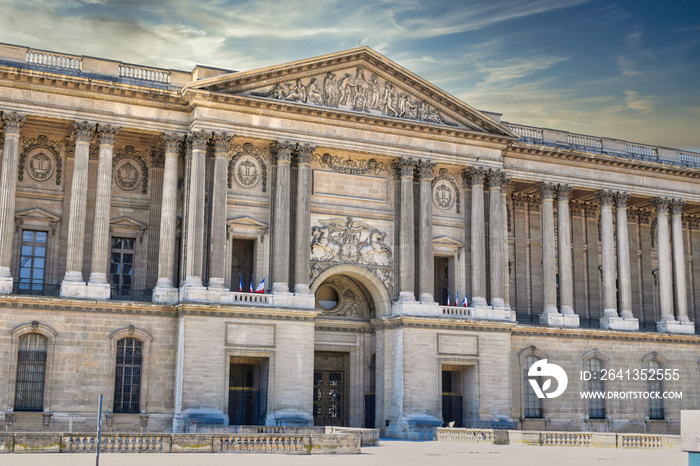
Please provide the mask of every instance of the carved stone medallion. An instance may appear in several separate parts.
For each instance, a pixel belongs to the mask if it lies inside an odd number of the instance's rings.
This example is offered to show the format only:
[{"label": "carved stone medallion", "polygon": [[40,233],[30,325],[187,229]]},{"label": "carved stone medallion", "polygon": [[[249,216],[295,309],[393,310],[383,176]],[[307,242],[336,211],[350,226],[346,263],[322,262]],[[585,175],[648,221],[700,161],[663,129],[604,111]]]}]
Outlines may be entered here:
[{"label": "carved stone medallion", "polygon": [[44,182],[51,178],[54,170],[53,157],[43,150],[40,149],[32,152],[28,157],[27,168],[27,172],[31,179],[38,182]]},{"label": "carved stone medallion", "polygon": [[252,156],[243,156],[238,159],[234,167],[235,180],[242,188],[252,188],[256,186],[260,179],[260,168],[258,162]]},{"label": "carved stone medallion", "polygon": [[436,208],[445,211],[451,209],[455,203],[455,192],[451,184],[445,180],[438,180],[433,187],[433,202]]},{"label": "carved stone medallion", "polygon": [[118,162],[114,170],[114,178],[115,182],[122,190],[129,191],[136,189],[140,184],[141,178],[141,174],[138,161],[131,158],[124,158]]}]

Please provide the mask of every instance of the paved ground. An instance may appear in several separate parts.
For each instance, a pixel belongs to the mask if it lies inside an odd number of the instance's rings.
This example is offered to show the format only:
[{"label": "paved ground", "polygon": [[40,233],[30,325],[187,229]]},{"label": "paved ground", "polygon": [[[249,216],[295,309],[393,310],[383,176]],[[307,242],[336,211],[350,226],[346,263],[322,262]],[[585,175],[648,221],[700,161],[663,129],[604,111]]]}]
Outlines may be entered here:
[{"label": "paved ground", "polygon": [[[324,455],[314,456],[302,455],[214,453],[206,454],[101,454],[99,466],[136,466],[140,465],[159,466],[229,466],[233,464],[258,465],[296,465],[303,466],[326,465],[340,466],[351,465],[374,466],[413,465],[462,465],[466,464],[496,466],[548,466],[621,465],[644,466],[688,466],[688,453],[673,451],[628,450],[600,448],[533,446],[518,445],[502,446],[455,442],[414,442],[383,440],[380,447],[364,447],[362,455]],[[90,454],[65,454],[16,454],[0,455],[0,466],[24,465],[81,466],[95,465],[95,456]]]}]

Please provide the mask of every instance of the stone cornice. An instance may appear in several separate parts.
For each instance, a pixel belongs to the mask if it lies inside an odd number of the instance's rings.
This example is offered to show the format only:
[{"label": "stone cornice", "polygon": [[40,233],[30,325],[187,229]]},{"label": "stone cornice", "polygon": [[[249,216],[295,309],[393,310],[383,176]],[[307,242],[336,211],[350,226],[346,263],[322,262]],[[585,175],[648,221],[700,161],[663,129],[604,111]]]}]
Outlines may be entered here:
[{"label": "stone cornice", "polygon": [[243,306],[239,307],[211,304],[198,304],[180,303],[175,306],[178,317],[192,316],[193,317],[217,317],[238,318],[272,320],[282,320],[300,322],[314,322],[316,318],[321,312],[320,310],[310,309],[283,308]]},{"label": "stone cornice", "polygon": [[700,342],[700,336],[696,335],[675,335],[666,333],[646,332],[624,332],[596,329],[558,329],[528,326],[517,326],[512,329],[512,336],[531,336],[561,338],[588,340],[596,339],[601,340],[646,342],[657,343],[676,343],[698,345]]},{"label": "stone cornice", "polygon": [[82,312],[87,313],[137,315],[152,316],[177,317],[174,308],[170,306],[139,302],[98,301],[80,300],[74,300],[62,298],[32,297],[21,297],[5,296],[0,301],[0,308],[65,312]]}]

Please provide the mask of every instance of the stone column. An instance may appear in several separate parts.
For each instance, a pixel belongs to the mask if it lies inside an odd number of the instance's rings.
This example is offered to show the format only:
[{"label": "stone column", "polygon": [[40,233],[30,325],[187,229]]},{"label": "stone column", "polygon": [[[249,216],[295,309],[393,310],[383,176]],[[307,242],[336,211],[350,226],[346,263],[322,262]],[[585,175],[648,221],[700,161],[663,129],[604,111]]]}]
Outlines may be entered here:
[{"label": "stone column", "polygon": [[487,306],[486,296],[485,275],[485,231],[484,208],[484,198],[483,194],[485,170],[480,168],[472,168],[467,172],[471,178],[472,190],[471,222],[472,290],[472,306]]},{"label": "stone column", "polygon": [[574,314],[573,303],[573,270],[571,246],[571,235],[570,220],[569,203],[572,186],[560,184],[557,188],[557,209],[558,231],[559,271],[559,288],[560,312],[567,315]]},{"label": "stone column", "polygon": [[11,275],[11,263],[12,257],[15,216],[15,202],[19,149],[20,130],[26,116],[19,113],[3,112],[2,118],[4,126],[4,140],[2,162],[0,178],[0,238],[3,238],[0,242],[0,294],[8,294],[12,292],[13,286],[13,279]]},{"label": "stone column", "polygon": [[615,197],[615,193],[611,191],[602,190],[597,193],[600,203],[601,212],[600,215],[601,228],[603,295],[603,318],[608,317],[618,317],[617,305],[615,267],[615,243],[613,223],[613,215],[612,208]]},{"label": "stone column", "polygon": [[542,247],[543,281],[544,307],[540,322],[544,324],[542,317],[547,319],[546,314],[559,314],[557,307],[556,292],[556,260],[555,241],[554,222],[553,201],[556,185],[551,183],[539,183],[538,188],[541,198],[542,232]]},{"label": "stone column", "polygon": [[618,278],[620,317],[625,318],[633,318],[632,307],[631,272],[630,265],[628,224],[627,213],[627,202],[630,196],[629,193],[622,192],[618,192],[615,197],[616,201],[616,214],[618,269]]},{"label": "stone column", "polygon": [[400,234],[399,247],[400,251],[399,256],[400,292],[400,301],[415,301],[415,260],[414,256],[415,252],[413,183],[415,162],[411,159],[405,159],[403,158],[394,163],[400,177]]},{"label": "stone column", "polygon": [[674,280],[676,313],[676,320],[681,323],[689,323],[687,307],[688,300],[687,299],[686,278],[684,245],[683,244],[682,209],[686,202],[680,199],[673,199],[670,204],[671,214],[672,242],[673,252]]},{"label": "stone column", "polygon": [[315,145],[305,144],[299,146],[296,151],[297,169],[296,224],[295,234],[294,277],[294,291],[298,294],[310,294],[309,284],[310,280],[310,253],[311,231],[310,209],[311,195],[311,182],[310,157],[315,149]]},{"label": "stone column", "polygon": [[228,152],[234,136],[222,132],[213,134],[214,156],[213,182],[211,196],[211,221],[209,263],[209,289],[226,291],[224,266],[225,262],[227,200]]},{"label": "stone column", "polygon": [[659,288],[660,298],[660,322],[675,322],[675,318],[673,314],[673,298],[672,281],[673,275],[671,257],[669,226],[669,220],[668,216],[670,201],[669,199],[658,198],[653,201],[656,207],[657,219],[657,235]]},{"label": "stone column", "polygon": [[61,285],[61,297],[85,297],[86,289],[82,271],[83,266],[84,240],[86,213],[88,172],[89,166],[89,151],[90,141],[94,134],[95,124],[85,121],[74,123],[75,153],[70,201],[66,271],[64,279]]},{"label": "stone column", "polygon": [[501,202],[503,241],[503,284],[504,306],[510,309],[510,277],[509,254],[509,231],[508,222],[507,189],[511,179],[504,177],[501,189]]},{"label": "stone column", "polygon": [[277,294],[290,292],[289,283],[290,230],[290,172],[291,154],[295,145],[289,142],[277,141],[271,145],[271,151],[276,159],[277,168],[274,204],[272,259],[272,291]]},{"label": "stone column", "polygon": [[178,158],[181,144],[185,136],[171,133],[167,133],[162,136],[165,149],[165,156],[162,197],[158,263],[158,281],[153,292],[153,302],[168,303],[175,303],[178,299],[178,294],[173,282],[175,266],[176,242],[176,226],[178,167]]},{"label": "stone column", "polygon": [[[188,134],[188,141],[191,151],[191,155],[189,175],[189,192],[187,200],[187,215],[185,221],[185,275],[184,288],[202,288],[204,224],[205,213],[204,209],[205,191],[205,157],[207,144],[212,134],[205,131],[193,131]],[[186,290],[182,300],[199,299],[194,295],[188,295]]]},{"label": "stone column", "polygon": [[503,182],[504,176],[502,172],[498,170],[490,170],[488,174],[489,194],[489,235],[490,239],[489,244],[490,286],[490,303],[493,308],[501,308],[505,306],[503,295],[503,240],[501,194],[501,186]]},{"label": "stone column", "polygon": [[110,286],[107,275],[109,252],[112,179],[112,160],[115,136],[119,128],[117,126],[99,125],[97,132],[99,143],[99,151],[98,168],[95,199],[95,212],[93,228],[91,267],[91,272],[87,286],[86,297],[97,299],[109,299],[110,293]]},{"label": "stone column", "polygon": [[418,170],[419,186],[419,204],[418,239],[418,268],[419,300],[422,303],[434,304],[434,256],[432,222],[432,189],[433,169],[436,164],[426,161],[420,161],[417,166]]}]

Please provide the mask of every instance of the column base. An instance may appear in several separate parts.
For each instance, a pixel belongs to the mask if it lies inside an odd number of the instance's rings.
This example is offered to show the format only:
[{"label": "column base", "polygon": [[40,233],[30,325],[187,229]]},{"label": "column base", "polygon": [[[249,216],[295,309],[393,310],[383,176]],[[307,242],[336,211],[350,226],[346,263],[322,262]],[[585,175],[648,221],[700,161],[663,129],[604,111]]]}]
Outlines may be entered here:
[{"label": "column base", "polygon": [[60,296],[64,298],[80,298],[82,299],[87,298],[87,286],[85,282],[81,281],[73,281],[64,279],[61,284]]},{"label": "column base", "polygon": [[86,286],[85,295],[86,298],[102,300],[110,300],[110,295],[111,287],[109,283],[94,283],[88,282]]},{"label": "column base", "polygon": [[294,290],[294,294],[296,295],[307,294],[311,294],[311,292],[308,284],[295,284]]},{"label": "column base", "polygon": [[210,278],[209,280],[208,287],[206,287],[210,290],[218,290],[229,291],[225,286],[225,282],[223,278]]},{"label": "column base", "polygon": [[580,326],[579,316],[576,314],[564,314],[549,312],[544,312],[539,315],[539,324],[548,326],[557,327],[575,328]]},{"label": "column base", "polygon": [[434,299],[433,294],[429,293],[421,293],[419,297],[419,301],[424,304],[436,304],[435,300]]},{"label": "column base", "polygon": [[153,290],[152,301],[153,303],[174,304],[178,302],[179,296],[178,289],[172,286],[161,286],[157,285]]},{"label": "column base", "polygon": [[190,285],[185,285],[179,288],[179,300],[185,302],[207,302],[207,290],[204,286]]},{"label": "column base", "polygon": [[274,282],[271,289],[272,294],[285,294],[283,293],[291,294],[290,291],[289,284],[285,282]]},{"label": "column base", "polygon": [[475,307],[488,306],[488,303],[484,297],[480,297],[476,296],[472,298],[471,306]]},{"label": "column base", "polygon": [[601,329],[621,330],[628,331],[639,331],[639,323],[637,318],[631,317],[617,317],[611,316],[605,317],[605,316],[600,318],[599,325]]},{"label": "column base", "polygon": [[414,292],[410,291],[403,291],[401,292],[400,292],[398,301],[410,303],[411,302],[416,302],[415,296]]},{"label": "column base", "polygon": [[657,322],[657,332],[671,333],[680,334],[695,334],[695,326],[693,322],[679,322],[675,320],[666,320]]},{"label": "column base", "polygon": [[8,294],[12,293],[13,289],[13,279],[11,276],[7,277],[8,276],[2,276],[4,277],[0,277],[0,294]]}]

